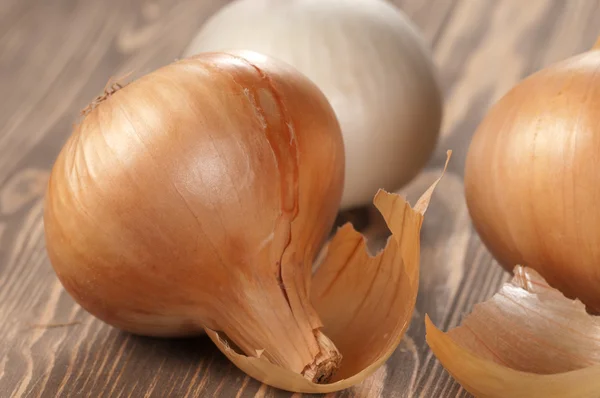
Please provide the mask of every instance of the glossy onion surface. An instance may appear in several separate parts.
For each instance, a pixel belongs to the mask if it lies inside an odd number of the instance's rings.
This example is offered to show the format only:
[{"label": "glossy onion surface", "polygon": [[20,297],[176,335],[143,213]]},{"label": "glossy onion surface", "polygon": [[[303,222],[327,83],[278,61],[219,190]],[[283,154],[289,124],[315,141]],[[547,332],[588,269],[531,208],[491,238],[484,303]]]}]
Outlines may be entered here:
[{"label": "glossy onion surface", "polygon": [[468,152],[465,181],[467,203],[475,226],[483,241],[503,266],[511,271],[516,264],[534,268],[552,285],[568,296],[580,298],[591,310],[600,311],[600,75],[600,50],[585,53],[545,69],[531,76],[515,87],[493,107],[477,131]]},{"label": "glossy onion surface", "polygon": [[269,361],[299,374],[314,365],[315,359],[328,343],[318,332],[321,323],[308,298],[312,262],[330,230],[340,202],[343,184],[344,158],[342,138],[334,112],[318,88],[292,67],[255,53],[209,53],[176,62],[143,77],[99,101],[75,129],[55,163],[48,188],[44,218],[48,251],[51,262],[65,288],[86,310],[111,325],[139,334],[161,336],[187,335],[201,332],[204,327],[221,331],[248,355],[256,356],[259,347]]}]

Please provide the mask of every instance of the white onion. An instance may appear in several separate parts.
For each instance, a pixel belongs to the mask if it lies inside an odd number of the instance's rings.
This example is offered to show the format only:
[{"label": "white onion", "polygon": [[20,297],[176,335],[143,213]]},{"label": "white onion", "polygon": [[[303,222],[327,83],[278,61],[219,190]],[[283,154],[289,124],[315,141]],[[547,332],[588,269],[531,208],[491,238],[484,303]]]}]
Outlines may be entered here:
[{"label": "white onion", "polygon": [[377,189],[397,190],[409,181],[422,169],[432,153],[436,143],[442,119],[442,99],[435,75],[434,66],[425,42],[405,15],[391,4],[380,0],[238,0],[221,9],[204,24],[185,52],[185,56],[209,51],[247,49],[266,54],[289,63],[316,83],[330,102],[341,124],[346,152],[346,179],[342,202],[342,209],[370,204]]}]

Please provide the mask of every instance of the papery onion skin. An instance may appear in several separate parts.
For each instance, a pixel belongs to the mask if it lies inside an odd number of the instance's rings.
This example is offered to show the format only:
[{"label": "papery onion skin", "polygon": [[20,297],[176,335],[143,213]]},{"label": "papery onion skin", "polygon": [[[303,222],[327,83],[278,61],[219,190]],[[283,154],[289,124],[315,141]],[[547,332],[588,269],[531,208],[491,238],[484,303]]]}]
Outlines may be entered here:
[{"label": "papery onion skin", "polygon": [[[240,355],[223,340],[219,333],[207,329],[207,334],[230,360],[250,376],[266,384],[289,391],[304,393],[327,393],[342,390],[362,382],[384,364],[394,352],[408,328],[415,306],[419,283],[420,239],[424,217],[435,189],[447,167],[452,152],[448,151],[446,163],[440,175],[412,207],[401,195],[379,191],[373,201],[375,208],[379,211],[391,234],[384,248],[374,257],[368,253],[365,237],[357,232],[350,223],[340,228],[324,249],[323,257],[313,277],[311,299],[324,323],[324,329],[345,357],[338,371],[329,384],[315,384],[296,374],[275,366],[261,358],[256,358]],[[367,235],[367,239],[377,239],[378,233]],[[350,395],[363,396],[360,392],[350,391]]]},{"label": "papery onion skin", "polygon": [[54,164],[48,188],[44,217],[47,247],[51,262],[64,287],[86,310],[111,325],[134,333],[157,336],[175,336],[199,333],[206,327],[223,332],[249,356],[261,355],[273,363],[317,382],[330,375],[319,374],[322,360],[340,361],[334,346],[318,331],[322,325],[308,298],[312,262],[334,222],[341,197],[344,173],[344,151],[339,124],[325,97],[313,83],[289,66],[256,53],[207,53],[170,64],[133,82],[97,104],[76,128]]},{"label": "papery onion skin", "polygon": [[588,314],[580,301],[568,299],[555,289],[551,288],[541,276],[532,269],[516,266],[512,280],[504,285],[492,298],[475,306],[472,312],[464,317],[460,325],[445,333],[436,328],[426,315],[426,340],[435,356],[451,375],[468,391],[476,397],[489,398],[528,398],[533,397],[556,398],[598,398],[600,390],[600,342],[597,337],[600,331],[600,318]]},{"label": "papery onion skin", "polygon": [[373,197],[380,188],[395,191],[413,179],[428,161],[436,145],[442,120],[443,100],[430,50],[416,27],[402,11],[386,0],[290,0],[282,1],[260,0],[236,0],[225,6],[204,23],[184,54],[191,55],[206,51],[217,51],[235,49],[248,49],[269,55],[288,63],[310,78],[324,93],[334,108],[342,129],[346,153],[346,177],[341,209],[371,205]]},{"label": "papery onion skin", "polygon": [[516,86],[492,108],[474,135],[466,160],[465,185],[467,204],[476,229],[483,241],[499,262],[509,271],[518,263],[535,269],[553,286],[569,297],[581,299],[591,311],[600,312],[600,187],[600,74],[600,51],[595,50],[573,57],[534,74]]}]

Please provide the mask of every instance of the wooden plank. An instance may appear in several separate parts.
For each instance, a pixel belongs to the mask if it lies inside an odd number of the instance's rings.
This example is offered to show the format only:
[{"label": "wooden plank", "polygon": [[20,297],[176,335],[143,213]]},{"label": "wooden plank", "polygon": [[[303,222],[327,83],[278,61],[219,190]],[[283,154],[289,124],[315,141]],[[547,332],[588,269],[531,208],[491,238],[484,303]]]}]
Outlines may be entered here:
[{"label": "wooden plank", "polygon": [[[68,0],[46,2],[12,0],[0,5],[0,83],[5,97],[0,108],[0,396],[116,396],[151,397],[178,396],[272,397],[299,396],[277,391],[251,380],[229,363],[206,338],[162,340],[132,336],[113,329],[92,318],[72,302],[58,282],[45,255],[42,221],[42,197],[51,164],[82,109],[104,86],[109,77],[133,72],[135,78],[177,58],[205,18],[224,2],[180,1],[89,2]],[[425,344],[423,318],[427,312],[438,325],[445,328],[456,325],[473,304],[490,296],[507,277],[490,257],[473,232],[464,202],[462,177],[468,140],[489,106],[521,78],[544,66],[592,46],[600,25],[600,2],[581,0],[570,1],[522,0],[491,1],[397,0],[398,5],[415,21],[433,48],[447,102],[442,139],[428,167],[404,192],[413,200],[438,174],[448,148],[455,150],[451,167],[433,199],[423,230],[421,289],[413,321],[405,339],[387,364],[361,385],[329,397],[446,397],[467,396],[439,365]]]}]

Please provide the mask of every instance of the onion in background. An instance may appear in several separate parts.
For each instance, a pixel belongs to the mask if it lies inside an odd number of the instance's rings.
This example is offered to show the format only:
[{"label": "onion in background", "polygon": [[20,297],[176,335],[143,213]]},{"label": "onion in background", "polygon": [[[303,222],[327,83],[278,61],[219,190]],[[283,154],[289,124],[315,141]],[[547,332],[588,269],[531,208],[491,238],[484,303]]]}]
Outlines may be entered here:
[{"label": "onion in background", "polygon": [[185,52],[185,56],[211,51],[245,49],[263,53],[286,62],[310,78],[322,90],[332,106],[341,125],[346,153],[345,185],[341,205],[343,209],[369,205],[378,189],[397,190],[412,179],[425,165],[435,148],[441,123],[443,100],[436,80],[433,63],[426,44],[410,21],[399,9],[382,0],[297,0],[283,1],[261,0],[238,0],[224,7],[204,24]]}]

